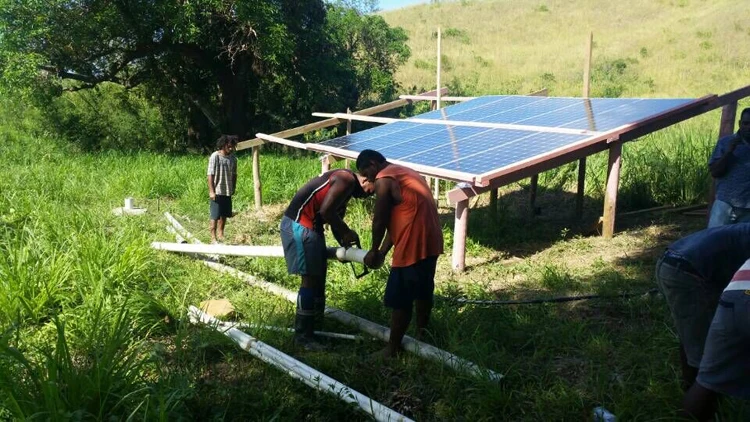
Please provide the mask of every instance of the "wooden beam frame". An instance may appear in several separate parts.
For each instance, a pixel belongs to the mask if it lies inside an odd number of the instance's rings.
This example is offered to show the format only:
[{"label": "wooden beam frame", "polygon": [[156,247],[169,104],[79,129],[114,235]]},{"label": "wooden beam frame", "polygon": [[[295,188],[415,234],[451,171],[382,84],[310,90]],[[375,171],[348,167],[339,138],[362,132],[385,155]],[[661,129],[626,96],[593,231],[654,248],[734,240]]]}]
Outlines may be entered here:
[{"label": "wooden beam frame", "polygon": [[[282,138],[288,138],[300,135],[310,131],[333,126],[345,122],[346,119],[333,118],[316,122],[274,133],[273,135]],[[394,101],[354,112],[351,114],[356,115],[367,116],[377,114],[410,104],[412,101],[408,99],[399,99]],[[256,138],[238,143],[237,150],[243,150],[258,145],[262,145],[264,141],[256,137]],[[433,90],[418,95],[435,95],[437,91]],[[447,92],[447,88],[441,88],[441,92]]]},{"label": "wooden beam frame", "polygon": [[314,116],[321,117],[327,117],[377,123],[391,123],[402,122],[448,126],[475,127],[493,129],[504,129],[537,132],[582,135],[597,135],[601,133],[582,129],[554,128],[541,126],[478,122],[472,121],[460,121],[431,119],[413,118],[403,119],[369,116],[362,116],[348,115],[344,113],[313,113]]},{"label": "wooden beam frame", "polygon": [[[295,147],[301,149],[330,154],[334,156],[357,160],[358,152],[312,143],[302,143],[262,133],[257,133],[256,136],[265,141],[272,142]],[[388,161],[392,163],[406,166],[422,174],[434,177],[460,182],[473,182],[474,178],[474,174],[441,169],[433,167],[418,165],[397,160],[389,159]]]}]

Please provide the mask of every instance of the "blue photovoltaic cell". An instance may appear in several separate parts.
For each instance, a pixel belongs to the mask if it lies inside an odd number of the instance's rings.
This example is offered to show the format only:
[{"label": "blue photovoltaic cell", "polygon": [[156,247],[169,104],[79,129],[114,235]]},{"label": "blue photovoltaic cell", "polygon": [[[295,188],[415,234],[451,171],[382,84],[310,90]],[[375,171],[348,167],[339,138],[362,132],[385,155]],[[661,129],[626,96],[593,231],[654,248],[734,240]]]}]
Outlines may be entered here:
[{"label": "blue photovoltaic cell", "polygon": [[[388,158],[421,165],[473,174],[480,174],[511,165],[587,139],[592,135],[459,126],[449,126],[413,123],[407,119],[326,141],[320,144],[358,152],[367,149],[378,150]],[[606,132],[661,114],[671,109],[695,101],[691,99],[564,98],[523,96],[486,96],[415,116],[421,119],[464,121],[509,124]]]}]

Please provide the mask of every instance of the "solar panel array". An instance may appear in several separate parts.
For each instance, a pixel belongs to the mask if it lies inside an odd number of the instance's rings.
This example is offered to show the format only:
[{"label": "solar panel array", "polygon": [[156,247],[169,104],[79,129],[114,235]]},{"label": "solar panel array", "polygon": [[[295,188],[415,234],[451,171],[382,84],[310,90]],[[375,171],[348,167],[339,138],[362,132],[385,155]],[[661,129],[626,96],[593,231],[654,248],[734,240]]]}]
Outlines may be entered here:
[{"label": "solar panel array", "polygon": [[676,107],[690,103],[694,99],[644,99],[598,98],[593,99],[519,96],[486,96],[415,116],[421,119],[446,120],[523,125],[549,128],[542,131],[439,125],[409,122],[409,119],[384,125],[319,143],[323,145],[358,152],[367,149],[377,150],[389,159],[431,167],[474,174],[480,174],[505,167],[530,158],[547,154],[555,150],[588,139],[592,134],[555,133],[554,128],[574,129],[604,132],[657,115]]}]

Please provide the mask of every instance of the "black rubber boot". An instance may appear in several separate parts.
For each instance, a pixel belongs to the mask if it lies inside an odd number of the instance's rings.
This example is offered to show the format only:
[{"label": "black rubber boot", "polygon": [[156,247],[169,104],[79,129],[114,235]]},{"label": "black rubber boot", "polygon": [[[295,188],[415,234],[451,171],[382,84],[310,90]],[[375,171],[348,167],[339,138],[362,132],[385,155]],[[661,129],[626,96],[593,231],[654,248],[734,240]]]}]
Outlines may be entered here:
[{"label": "black rubber boot", "polygon": [[310,315],[302,314],[298,312],[296,315],[295,324],[295,332],[294,341],[296,345],[301,347],[308,351],[321,351],[326,349],[323,345],[316,341],[314,333],[315,315]]}]

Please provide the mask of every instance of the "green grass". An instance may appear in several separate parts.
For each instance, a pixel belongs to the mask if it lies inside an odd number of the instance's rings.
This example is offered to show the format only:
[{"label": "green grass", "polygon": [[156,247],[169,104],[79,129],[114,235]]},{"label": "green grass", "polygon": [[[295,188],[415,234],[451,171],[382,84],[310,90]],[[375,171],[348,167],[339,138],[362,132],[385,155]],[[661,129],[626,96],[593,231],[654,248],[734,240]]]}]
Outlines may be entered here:
[{"label": "green grass", "polygon": [[[2,177],[15,187],[0,195],[0,304],[0,372],[0,390],[5,391],[1,414],[12,418],[105,419],[195,419],[364,420],[366,415],[330,396],[317,393],[246,354],[218,333],[187,324],[186,307],[210,298],[226,297],[235,304],[239,320],[291,327],[294,306],[182,256],[150,251],[149,241],[169,239],[161,213],[168,209],[192,232],[206,241],[205,157],[140,154],[88,154],[46,138],[27,135],[6,127],[1,133]],[[306,353],[294,349],[290,334],[259,330],[253,335],[383,403],[417,420],[579,420],[588,418],[594,406],[603,405],[625,420],[671,419],[680,397],[677,372],[677,344],[664,302],[658,295],[631,298],[493,308],[436,303],[429,342],[507,376],[500,384],[483,381],[408,354],[391,365],[374,365],[366,356],[383,346],[378,342],[332,342],[328,353]],[[531,221],[521,204],[525,196],[522,185],[515,185],[500,200],[500,215],[492,216],[483,202],[474,206],[469,233],[468,270],[462,274],[451,273],[448,255],[439,258],[437,288],[442,296],[510,299],[575,294],[645,291],[653,288],[652,271],[658,251],[670,240],[699,227],[703,220],[669,215],[621,221],[621,233],[611,242],[587,236],[582,226],[571,224],[556,211],[571,200],[569,192],[546,187],[539,197],[542,215]],[[301,182],[317,173],[319,164],[312,156],[265,151],[262,156],[265,208],[254,211],[248,155],[240,156],[240,182],[236,202],[239,215],[227,224],[227,238],[242,244],[278,244],[278,222],[285,203]],[[356,281],[347,266],[332,264],[329,272],[328,299],[336,306],[387,326],[388,314],[380,302],[388,272],[382,269]],[[297,282],[279,260],[236,258],[228,263],[262,278],[296,290]],[[368,239],[372,200],[352,204],[347,217],[363,239]],[[135,196],[137,205],[150,208],[144,217],[116,218],[110,213],[127,196]],[[661,163],[702,161],[707,151],[693,155],[677,147],[664,149]],[[655,184],[687,172],[669,165],[652,175]],[[449,251],[452,236],[451,209],[440,208]],[[724,415],[748,415],[740,402],[728,401],[723,408]],[[597,213],[601,205],[596,196],[587,197],[587,213]],[[352,333],[351,328],[328,321],[327,330]],[[677,129],[662,136],[680,138],[691,136]],[[668,191],[682,192],[679,183]]]},{"label": "green grass", "polygon": [[727,0],[633,0],[625,2],[590,0],[572,3],[564,0],[519,0],[515,1],[475,0],[470,1],[443,1],[381,13],[388,23],[406,29],[412,54],[406,65],[399,69],[397,79],[406,87],[434,89],[436,77],[436,39],[434,34],[438,26],[442,28],[443,40],[441,52],[450,62],[449,68],[443,68],[442,80],[444,85],[462,89],[451,94],[521,94],[547,87],[552,96],[581,96],[585,46],[590,32],[594,33],[591,96],[633,96],[666,97],[701,96],[710,93],[719,94],[748,85],[750,52],[741,47],[750,43],[750,26],[742,17],[750,13],[750,3]]},{"label": "green grass", "polygon": [[[210,298],[229,298],[236,307],[238,320],[292,327],[294,307],[289,303],[181,256],[150,251],[151,240],[170,240],[161,212],[170,211],[194,234],[207,241],[205,156],[138,153],[87,153],[53,139],[38,126],[34,111],[8,101],[0,101],[0,175],[6,188],[0,192],[0,419],[367,420],[362,412],[330,396],[316,392],[245,353],[219,333],[187,324],[186,307]],[[663,299],[656,294],[630,298],[492,308],[436,302],[429,342],[507,376],[499,385],[483,381],[408,354],[389,365],[376,365],[366,358],[383,345],[377,341],[333,342],[328,353],[307,353],[294,349],[290,334],[259,330],[256,337],[416,420],[589,420],[593,407],[602,405],[624,420],[673,420],[680,397],[676,336]],[[741,47],[750,39],[750,27],[738,18],[750,11],[744,2],[717,1],[547,2],[480,1],[442,2],[385,14],[387,20],[408,29],[413,56],[398,76],[405,87],[433,88],[435,67],[434,32],[438,24],[443,27],[444,76],[456,94],[523,93],[547,86],[551,95],[579,95],[584,41],[590,28],[595,34],[592,95],[670,97],[721,93],[747,84],[749,53]],[[596,293],[646,292],[654,287],[653,270],[657,256],[667,243],[704,226],[704,219],[674,214],[650,214],[618,220],[618,234],[611,242],[594,235],[592,224],[601,213],[607,156],[601,153],[588,158],[584,219],[572,223],[576,163],[540,175],[539,216],[529,217],[527,180],[505,187],[494,216],[483,197],[472,201],[465,273],[452,273],[449,253],[438,259],[437,294],[478,299],[521,299]],[[664,204],[692,204],[704,201],[708,185],[706,163],[719,129],[716,111],[624,145],[619,211]],[[227,238],[235,244],[278,245],[278,220],[295,190],[321,168],[314,155],[265,147],[262,156],[264,209],[255,211],[249,154],[240,154],[239,184],[234,203],[239,215],[228,223]],[[356,281],[348,266],[331,264],[327,288],[330,304],[387,326],[389,316],[381,301],[388,272],[384,268]],[[278,259],[232,258],[227,264],[294,290],[299,282]],[[373,200],[352,203],[346,217],[368,246]],[[129,195],[149,211],[142,217],[115,218],[111,212]],[[720,420],[747,420],[750,410],[745,402],[725,400]],[[447,251],[452,247],[453,209],[440,208]],[[352,329],[327,320],[326,330],[352,333]]]}]

